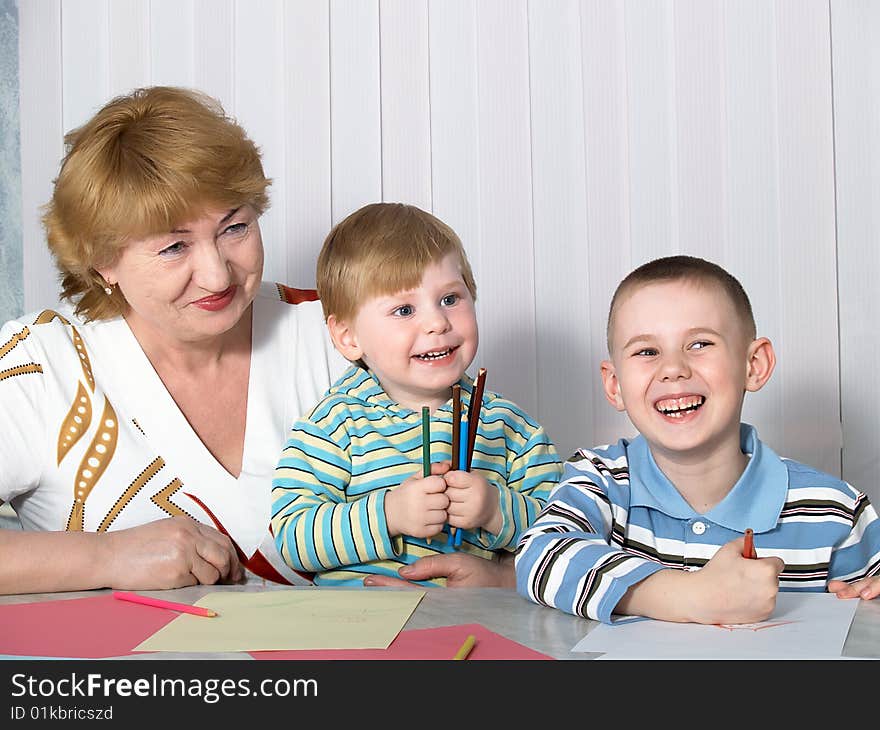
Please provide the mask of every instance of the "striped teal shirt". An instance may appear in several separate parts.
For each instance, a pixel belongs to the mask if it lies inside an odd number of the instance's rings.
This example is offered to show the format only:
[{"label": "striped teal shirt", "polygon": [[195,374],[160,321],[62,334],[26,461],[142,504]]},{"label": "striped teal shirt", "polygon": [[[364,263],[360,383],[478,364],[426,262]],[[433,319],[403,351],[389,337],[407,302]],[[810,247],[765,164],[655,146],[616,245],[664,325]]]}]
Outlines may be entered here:
[{"label": "striped teal shirt", "polygon": [[[385,495],[410,476],[422,473],[422,414],[393,403],[371,372],[353,366],[337,381],[311,413],[294,424],[277,465],[273,482],[272,527],[278,551],[294,570],[314,572],[316,584],[360,585],[365,574],[397,575],[398,568],[426,555],[452,551],[444,534],[433,538],[430,546],[423,538],[389,536],[384,511]],[[493,560],[497,551],[513,551],[522,533],[536,517],[559,478],[563,466],[544,429],[510,401],[485,390],[471,466],[498,489],[503,523],[497,536],[484,530],[464,531],[460,549]],[[431,416],[431,462],[451,460],[452,408],[451,399]],[[473,381],[466,375],[460,380],[463,418],[469,411]]]},{"label": "striped teal shirt", "polygon": [[867,497],[845,482],[803,464],[780,457],[759,440],[753,426],[741,424],[741,449],[751,456],[746,470],[724,499],[705,514],[696,513],[657,466],[643,437],[576,452],[565,466],[563,476],[540,516],[524,535],[516,561],[517,591],[536,602],[609,624],[616,605],[630,587],[663,568],[697,570],[706,564],[721,546],[740,537],[749,526],[754,530],[754,544],[759,557],[777,556],[786,564],[779,578],[780,591],[825,591],[828,579],[851,581],[880,574],[880,519]]}]

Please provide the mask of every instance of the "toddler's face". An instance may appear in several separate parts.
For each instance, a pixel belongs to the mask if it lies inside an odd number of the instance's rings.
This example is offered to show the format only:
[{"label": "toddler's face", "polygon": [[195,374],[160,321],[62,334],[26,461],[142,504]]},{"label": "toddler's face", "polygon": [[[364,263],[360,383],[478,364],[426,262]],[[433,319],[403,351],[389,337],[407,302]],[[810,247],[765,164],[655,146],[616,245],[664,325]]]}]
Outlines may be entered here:
[{"label": "toddler's face", "polygon": [[349,329],[352,348],[343,354],[350,360],[362,359],[378,377],[388,395],[399,404],[418,411],[425,404],[433,409],[447,401],[451,395],[451,386],[457,382],[474,359],[478,345],[478,332],[473,299],[462,277],[457,255],[449,254],[441,261],[426,269],[418,286],[413,290],[375,297],[364,302]]},{"label": "toddler's face", "polygon": [[618,410],[625,411],[639,432],[645,436],[655,454],[702,459],[734,442],[738,449],[741,409],[749,371],[750,339],[728,297],[717,288],[681,281],[648,284],[636,289],[619,303],[614,319],[611,361],[603,363],[602,370],[606,397]]}]

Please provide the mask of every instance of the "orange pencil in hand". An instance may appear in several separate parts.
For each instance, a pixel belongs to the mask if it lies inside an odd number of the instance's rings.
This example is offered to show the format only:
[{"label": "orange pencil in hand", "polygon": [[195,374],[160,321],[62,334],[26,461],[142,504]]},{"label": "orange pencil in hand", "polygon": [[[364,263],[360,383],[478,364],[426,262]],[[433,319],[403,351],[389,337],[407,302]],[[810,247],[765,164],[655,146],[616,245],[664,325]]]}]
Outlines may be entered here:
[{"label": "orange pencil in hand", "polygon": [[757,555],[754,546],[753,535],[753,531],[750,527],[745,530],[744,538],[743,557],[749,559],[757,559]]}]

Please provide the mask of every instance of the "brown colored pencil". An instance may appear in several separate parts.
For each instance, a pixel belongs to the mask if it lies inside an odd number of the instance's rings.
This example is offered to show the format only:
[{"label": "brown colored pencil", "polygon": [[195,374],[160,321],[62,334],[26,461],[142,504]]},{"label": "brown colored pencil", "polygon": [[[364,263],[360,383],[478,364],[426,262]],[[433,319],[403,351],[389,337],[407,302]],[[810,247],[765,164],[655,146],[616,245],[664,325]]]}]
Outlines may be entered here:
[{"label": "brown colored pencil", "polygon": [[486,377],[486,369],[480,367],[472,393],[470,403],[470,408],[468,416],[468,437],[465,470],[470,472],[475,444]]}]

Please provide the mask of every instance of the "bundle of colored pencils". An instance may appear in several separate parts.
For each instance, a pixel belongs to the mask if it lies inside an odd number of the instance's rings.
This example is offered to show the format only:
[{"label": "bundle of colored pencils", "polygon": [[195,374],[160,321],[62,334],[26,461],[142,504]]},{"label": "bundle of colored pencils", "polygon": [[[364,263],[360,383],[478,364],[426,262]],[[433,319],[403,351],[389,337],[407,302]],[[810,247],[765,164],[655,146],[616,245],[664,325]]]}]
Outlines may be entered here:
[{"label": "bundle of colored pencils", "polygon": [[[453,403],[452,442],[451,448],[452,456],[452,470],[463,469],[470,472],[472,462],[486,379],[486,369],[480,367],[472,392],[468,417],[468,427],[467,438],[463,440],[461,388],[458,384],[452,386]],[[431,476],[430,436],[430,412],[428,406],[423,406],[422,415],[423,477]],[[462,532],[450,526],[448,534],[447,544],[456,547],[461,546]],[[427,538],[427,543],[431,545],[431,538]]]}]

